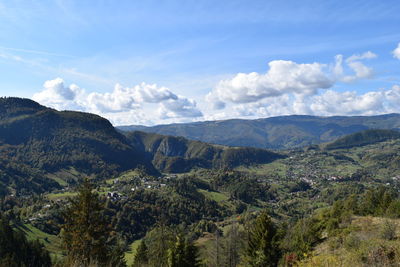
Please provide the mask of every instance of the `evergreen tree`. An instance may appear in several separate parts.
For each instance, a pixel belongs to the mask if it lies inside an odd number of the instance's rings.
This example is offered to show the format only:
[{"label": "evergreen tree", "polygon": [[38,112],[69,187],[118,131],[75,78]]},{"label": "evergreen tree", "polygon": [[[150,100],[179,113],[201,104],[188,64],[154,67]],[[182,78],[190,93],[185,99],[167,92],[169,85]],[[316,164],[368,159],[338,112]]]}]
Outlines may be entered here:
[{"label": "evergreen tree", "polygon": [[270,267],[277,266],[280,256],[279,246],[278,241],[279,236],[276,228],[271,219],[266,212],[262,212],[257,218],[249,234],[248,244],[245,253],[244,259],[246,266],[257,267]]},{"label": "evergreen tree", "polygon": [[187,240],[180,234],[176,236],[176,241],[168,251],[168,267],[195,267],[199,266],[198,257],[198,251],[196,246],[191,242]]},{"label": "evergreen tree", "polygon": [[86,178],[79,189],[78,195],[74,198],[70,200],[70,204],[66,209],[64,216],[65,223],[62,229],[63,244],[67,252],[67,265],[78,266],[88,266],[91,264],[97,264],[103,266],[110,264],[117,266],[124,266],[124,262],[116,262],[118,259],[118,251],[114,250],[110,242],[111,238],[110,234],[111,230],[108,226],[102,215],[103,210],[103,206],[97,194],[93,192],[93,186]]},{"label": "evergreen tree", "polygon": [[28,241],[23,233],[19,231],[14,231],[11,227],[6,219],[0,218],[0,266],[15,267],[21,266],[30,267],[34,267],[38,266],[49,267],[51,266],[51,260],[48,251],[44,249],[42,244],[38,241]]},{"label": "evergreen tree", "polygon": [[160,223],[160,225],[149,232],[146,236],[146,243],[148,247],[148,257],[150,266],[159,267],[164,267],[168,266],[168,250],[171,245],[174,241],[174,237],[170,229],[166,227],[164,223]]},{"label": "evergreen tree", "polygon": [[143,267],[148,266],[149,259],[148,258],[148,249],[144,241],[142,240],[139,245],[136,251],[135,258],[134,256],[134,261],[132,267]]}]

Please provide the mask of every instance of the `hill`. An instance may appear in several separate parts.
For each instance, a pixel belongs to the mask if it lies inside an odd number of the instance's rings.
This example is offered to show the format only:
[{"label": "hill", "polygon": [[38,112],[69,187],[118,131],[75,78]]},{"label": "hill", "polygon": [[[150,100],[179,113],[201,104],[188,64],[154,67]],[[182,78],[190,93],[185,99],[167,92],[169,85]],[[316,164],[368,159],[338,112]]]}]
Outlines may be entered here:
[{"label": "hill", "polygon": [[283,156],[277,153],[262,149],[243,147],[229,147],[217,145],[212,145],[202,142],[189,140],[181,137],[166,136],[136,131],[131,132],[126,135],[131,144],[139,150],[144,151],[157,169],[162,171],[179,173],[188,171],[194,167],[211,168],[233,168],[242,165],[251,165],[255,164],[268,163]]},{"label": "hill", "polygon": [[109,121],[97,115],[81,112],[59,111],[45,107],[29,99],[13,98],[0,98],[0,164],[2,168],[0,172],[0,185],[7,189],[1,190],[0,194],[7,194],[18,192],[39,192],[56,189],[83,176],[93,176],[101,179],[113,177],[125,171],[142,166],[149,172],[155,174],[157,170],[169,172],[180,172],[187,171],[194,167],[212,168],[217,167],[235,167],[242,164],[265,163],[282,156],[265,150],[250,148],[230,148],[191,141],[185,139],[144,133],[130,133],[125,136],[114,128]]},{"label": "hill", "polygon": [[239,119],[216,121],[212,121],[164,125],[159,125],[150,127],[140,126],[121,126],[116,128],[123,131],[130,131],[137,130],[165,135],[180,136],[193,140],[197,140],[209,143],[231,146],[245,146],[274,149],[289,149],[332,141],[345,135],[369,129],[400,129],[400,114],[386,114],[388,115],[370,116],[337,116],[331,117],[301,116],[297,115],[291,116],[284,116],[253,120],[243,120]]},{"label": "hill", "polygon": [[326,145],[325,148],[329,150],[336,149],[353,148],[351,147],[363,146],[376,143],[394,139],[400,139],[400,132],[392,130],[372,129],[371,130],[367,130],[348,135],[338,139]]},{"label": "hill", "polygon": [[2,158],[26,164],[39,169],[51,172],[72,167],[83,173],[103,176],[110,175],[115,172],[133,168],[140,164],[146,165],[140,152],[135,150],[130,146],[125,137],[116,131],[109,121],[96,115],[86,113],[66,111],[58,111],[44,107],[28,99],[4,98],[0,102],[0,110],[4,111],[0,119],[0,149]]}]

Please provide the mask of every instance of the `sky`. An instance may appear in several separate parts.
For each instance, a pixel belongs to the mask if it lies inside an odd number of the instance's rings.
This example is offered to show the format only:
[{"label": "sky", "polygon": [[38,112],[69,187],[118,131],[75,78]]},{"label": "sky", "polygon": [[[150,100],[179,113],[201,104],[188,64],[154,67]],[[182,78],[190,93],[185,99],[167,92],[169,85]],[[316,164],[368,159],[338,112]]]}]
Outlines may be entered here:
[{"label": "sky", "polygon": [[252,119],[295,114],[305,114],[321,116],[344,115],[370,115],[400,112],[400,4],[399,0],[305,1],[245,1],[159,0],[129,1],[9,0],[0,0],[0,96],[14,96],[30,98],[46,106],[61,110],[74,110],[95,113],[107,118],[115,125],[149,125],[236,118]]}]

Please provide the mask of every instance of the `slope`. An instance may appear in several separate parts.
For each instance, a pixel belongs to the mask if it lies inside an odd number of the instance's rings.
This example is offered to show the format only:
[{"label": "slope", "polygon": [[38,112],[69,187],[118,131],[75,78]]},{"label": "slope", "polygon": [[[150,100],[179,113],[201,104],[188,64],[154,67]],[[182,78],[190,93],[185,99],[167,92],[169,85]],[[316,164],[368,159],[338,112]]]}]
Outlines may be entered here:
[{"label": "slope", "polygon": [[[152,169],[151,162],[146,162],[143,153],[132,148],[122,134],[118,133],[108,121],[96,115],[86,113],[65,111],[61,112],[44,107],[28,99],[10,98],[0,98],[0,105],[1,114],[0,119],[0,154],[3,165],[14,163],[23,164],[35,169],[48,173],[56,172],[63,169],[73,168],[85,175],[95,175],[99,177],[106,177],[142,165]],[[24,176],[31,177],[29,172]]]},{"label": "slope", "polygon": [[279,158],[283,158],[283,155],[263,149],[244,147],[228,147],[217,145],[212,145],[202,142],[189,140],[182,137],[163,136],[163,135],[147,133],[136,131],[127,133],[127,137],[133,146],[147,153],[147,158],[151,160],[155,167],[160,170],[168,172],[185,172],[195,167],[210,168],[233,168],[242,165],[249,165],[263,163],[267,163]]},{"label": "slope", "polygon": [[117,128],[124,131],[140,130],[141,131],[176,136],[182,136],[189,139],[202,141],[204,142],[232,146],[249,146],[261,148],[286,149],[332,141],[342,136],[367,129],[396,129],[400,128],[400,114],[386,114],[388,115],[370,116],[352,116],[348,117],[344,116],[325,117],[309,116],[298,116],[300,115],[275,117],[253,120],[243,120],[239,119],[216,121],[212,121],[164,125],[159,125],[151,127],[139,126],[121,126]]}]

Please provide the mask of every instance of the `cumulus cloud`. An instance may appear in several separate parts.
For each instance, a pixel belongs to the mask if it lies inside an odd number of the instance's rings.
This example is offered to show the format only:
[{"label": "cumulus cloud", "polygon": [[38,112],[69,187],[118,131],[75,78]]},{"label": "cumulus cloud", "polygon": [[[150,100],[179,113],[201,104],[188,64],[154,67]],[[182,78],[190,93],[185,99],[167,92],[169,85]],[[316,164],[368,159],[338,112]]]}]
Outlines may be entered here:
[{"label": "cumulus cloud", "polygon": [[258,102],[242,104],[234,106],[231,112],[235,117],[250,117],[254,118],[296,114],[301,114],[322,116],[345,115],[370,115],[390,113],[396,113],[400,112],[400,86],[396,85],[389,89],[372,91],[360,94],[354,91],[349,91],[339,92],[329,89],[317,95],[303,97],[299,97],[288,94],[263,100]]},{"label": "cumulus cloud", "polygon": [[34,100],[44,105],[52,107],[58,109],[75,109],[82,110],[82,105],[81,98],[84,94],[84,91],[76,85],[72,84],[69,86],[65,86],[63,79],[57,78],[53,80],[46,81],[43,86],[44,89],[40,92],[33,95],[33,100]]},{"label": "cumulus cloud", "polygon": [[[335,85],[338,81],[347,82],[353,82],[357,80],[371,78],[373,75],[373,69],[368,67],[361,62],[363,60],[372,59],[378,57],[373,53],[369,51],[362,54],[353,55],[344,60],[342,55],[335,56],[335,64],[329,67],[327,64],[315,63],[300,64],[292,61],[278,60],[269,62],[269,68],[267,72],[262,74],[256,72],[248,73],[239,73],[230,79],[220,81],[210,93],[206,97],[206,101],[212,104],[215,109],[222,109],[226,107],[226,103],[240,104],[257,102],[266,98],[273,98],[287,94],[291,94],[299,98],[318,94],[320,89],[328,89]],[[299,105],[303,101],[298,101],[297,109],[304,111],[307,107]],[[346,74],[345,68],[353,72],[351,75]]]},{"label": "cumulus cloud", "polygon": [[167,101],[161,103],[158,112],[160,116],[160,118],[165,119],[172,118],[187,117],[191,118],[196,117],[200,117],[204,115],[202,113],[197,107],[196,101],[179,96],[175,99],[170,99]]},{"label": "cumulus cloud", "polygon": [[265,74],[261,74],[254,72],[247,74],[241,72],[231,79],[220,81],[212,92],[207,96],[207,100],[216,102],[216,107],[225,107],[222,103],[227,101],[235,103],[247,103],[254,102],[263,98],[270,97],[275,97],[287,93],[292,93],[304,95],[314,94],[319,88],[328,88],[332,86],[333,81],[324,71],[325,65],[317,63],[307,64],[298,64],[292,61],[276,60],[269,63],[269,69]]},{"label": "cumulus cloud", "polygon": [[[348,66],[354,73],[354,75],[337,76],[339,80],[346,82],[353,82],[360,79],[365,79],[372,78],[373,76],[373,69],[369,67],[368,67],[361,62],[361,60],[368,59],[372,59],[377,57],[377,55],[369,51],[360,55],[356,54],[351,56],[346,59],[346,62]],[[337,57],[336,55],[336,71],[341,69],[342,59],[342,55],[338,55]],[[342,75],[343,75],[343,68],[342,70]]]},{"label": "cumulus cloud", "polygon": [[[111,119],[115,124],[125,120],[120,117],[128,116],[128,120],[134,122],[148,122],[151,120],[157,121],[157,119],[174,118],[190,118],[203,116],[196,105],[196,101],[175,94],[169,89],[165,87],[160,87],[155,84],[149,84],[143,83],[130,87],[124,87],[119,84],[115,85],[114,89],[110,92],[101,93],[97,92],[86,93],[84,90],[75,85],[65,86],[64,81],[60,78],[46,81],[41,92],[34,94],[33,99],[47,106],[62,110],[67,109],[77,110],[96,113]],[[147,105],[159,105],[158,113],[154,112],[157,108],[153,109],[146,117],[143,112]]]},{"label": "cumulus cloud", "polygon": [[400,59],[400,43],[399,43],[396,49],[392,50],[394,51],[392,52],[394,57],[398,59]]},{"label": "cumulus cloud", "polygon": [[310,101],[310,109],[312,110],[312,114],[327,115],[370,115],[378,113],[382,113],[386,111],[384,106],[384,102],[389,100],[385,96],[385,92],[375,91],[369,92],[361,95],[357,95],[357,93],[353,91],[341,92],[337,92],[332,90],[328,90],[320,95],[313,97]]}]

